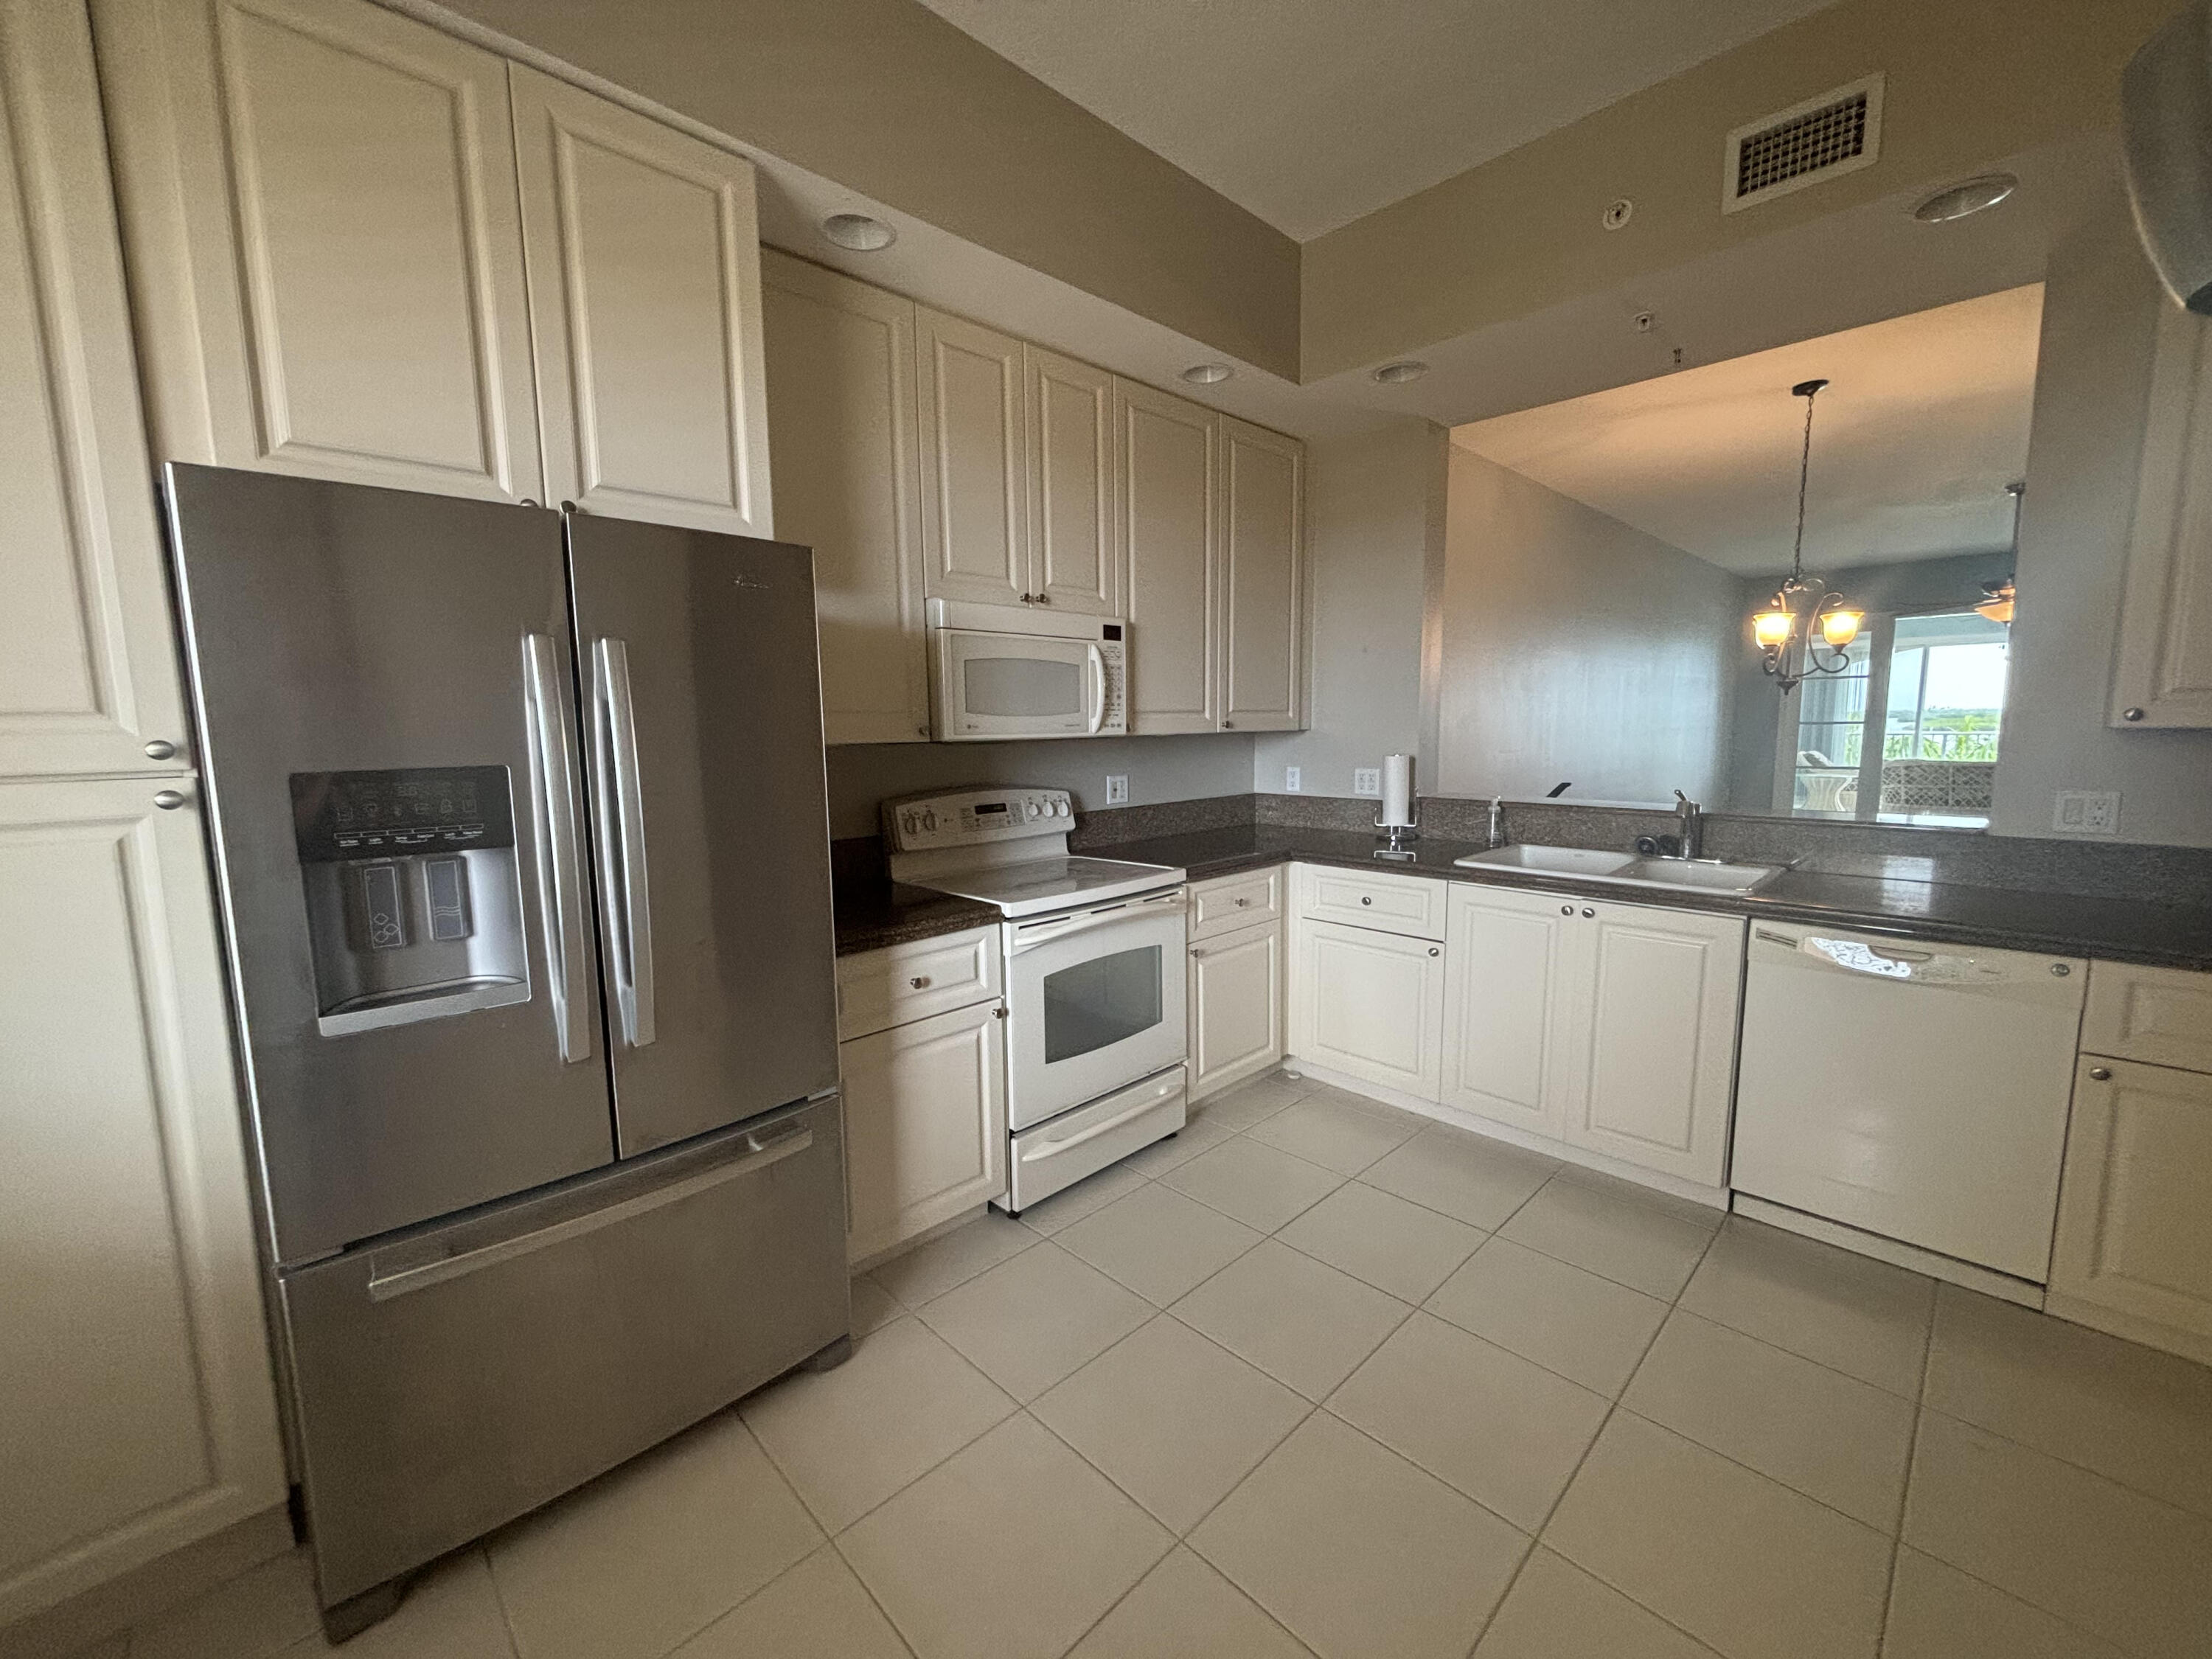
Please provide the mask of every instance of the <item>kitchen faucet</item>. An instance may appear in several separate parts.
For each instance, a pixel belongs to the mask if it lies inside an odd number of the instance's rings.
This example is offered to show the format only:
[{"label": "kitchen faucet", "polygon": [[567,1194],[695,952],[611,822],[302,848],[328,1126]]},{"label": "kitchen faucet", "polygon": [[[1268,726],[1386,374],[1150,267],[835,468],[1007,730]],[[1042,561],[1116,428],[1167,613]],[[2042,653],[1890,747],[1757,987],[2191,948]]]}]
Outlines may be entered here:
[{"label": "kitchen faucet", "polygon": [[1704,820],[1701,805],[1689,799],[1679,787],[1674,792],[1678,820],[1680,851],[1676,855],[1685,860],[1696,860],[1703,857],[1702,842]]}]

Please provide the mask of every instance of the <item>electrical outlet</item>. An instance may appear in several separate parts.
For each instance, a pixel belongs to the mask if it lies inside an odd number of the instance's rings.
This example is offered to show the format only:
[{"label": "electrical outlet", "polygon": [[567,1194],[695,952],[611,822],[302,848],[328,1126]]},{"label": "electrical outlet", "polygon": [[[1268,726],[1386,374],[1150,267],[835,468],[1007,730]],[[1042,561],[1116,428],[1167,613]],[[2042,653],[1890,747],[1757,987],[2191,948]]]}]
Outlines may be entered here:
[{"label": "electrical outlet", "polygon": [[2118,834],[2121,798],[2118,792],[2061,791],[2057,794],[2052,828],[2063,833],[2110,836]]},{"label": "electrical outlet", "polygon": [[1378,796],[1382,793],[1381,770],[1377,768],[1356,768],[1353,774],[1355,796]]},{"label": "electrical outlet", "polygon": [[1128,799],[1128,778],[1127,775],[1108,775],[1105,781],[1106,791],[1105,799],[1107,805],[1127,805]]},{"label": "electrical outlet", "polygon": [[1302,771],[1299,766],[1288,766],[1285,768],[1284,782],[1285,792],[1291,793],[1300,792],[1302,788]]}]

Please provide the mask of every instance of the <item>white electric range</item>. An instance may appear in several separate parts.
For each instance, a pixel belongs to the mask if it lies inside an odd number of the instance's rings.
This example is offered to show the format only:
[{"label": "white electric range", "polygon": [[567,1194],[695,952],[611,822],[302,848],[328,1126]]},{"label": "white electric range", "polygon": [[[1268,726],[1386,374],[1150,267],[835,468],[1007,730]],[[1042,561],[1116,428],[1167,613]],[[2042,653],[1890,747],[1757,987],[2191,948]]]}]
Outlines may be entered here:
[{"label": "white electric range", "polygon": [[1012,1214],[1183,1127],[1186,1099],[1186,897],[1181,868],[1070,854],[1073,801],[1066,790],[981,787],[884,802],[882,821],[893,879],[989,903],[1000,912],[1006,1000],[1009,1189],[1001,1206]]}]

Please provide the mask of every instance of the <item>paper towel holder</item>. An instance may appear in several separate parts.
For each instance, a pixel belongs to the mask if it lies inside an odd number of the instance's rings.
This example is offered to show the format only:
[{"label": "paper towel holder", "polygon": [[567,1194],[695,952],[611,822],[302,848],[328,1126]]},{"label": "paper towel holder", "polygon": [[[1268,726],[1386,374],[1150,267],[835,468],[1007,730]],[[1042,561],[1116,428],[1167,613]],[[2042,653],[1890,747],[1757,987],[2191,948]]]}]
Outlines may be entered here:
[{"label": "paper towel holder", "polygon": [[1387,837],[1386,846],[1375,849],[1374,855],[1378,858],[1390,857],[1408,858],[1413,856],[1410,843],[1419,839],[1419,800],[1417,797],[1410,803],[1409,811],[1412,822],[1405,824],[1387,824],[1382,822],[1381,809],[1377,809],[1373,821],[1375,829]]}]

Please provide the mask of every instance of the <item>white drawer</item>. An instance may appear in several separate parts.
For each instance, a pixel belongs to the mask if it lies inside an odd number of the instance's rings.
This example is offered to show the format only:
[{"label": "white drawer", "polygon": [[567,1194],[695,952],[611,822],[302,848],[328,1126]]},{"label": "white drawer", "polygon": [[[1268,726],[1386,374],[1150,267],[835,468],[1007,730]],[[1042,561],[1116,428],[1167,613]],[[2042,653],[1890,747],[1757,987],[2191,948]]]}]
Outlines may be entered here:
[{"label": "white drawer", "polygon": [[2083,1052],[2212,1073],[2212,974],[2097,961],[2092,964],[2080,1046]]},{"label": "white drawer", "polygon": [[1297,869],[1297,914],[1307,919],[1436,940],[1445,938],[1447,884],[1440,879],[1407,877],[1301,864]]},{"label": "white drawer", "polygon": [[1000,996],[1004,988],[999,927],[994,924],[972,930],[842,957],[837,962],[840,1038],[845,1041]]},{"label": "white drawer", "polygon": [[1188,889],[1191,906],[1188,939],[1194,943],[1249,927],[1279,920],[1284,913],[1285,867],[1279,866],[1194,884]]}]

